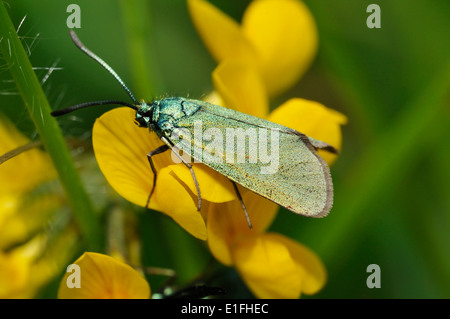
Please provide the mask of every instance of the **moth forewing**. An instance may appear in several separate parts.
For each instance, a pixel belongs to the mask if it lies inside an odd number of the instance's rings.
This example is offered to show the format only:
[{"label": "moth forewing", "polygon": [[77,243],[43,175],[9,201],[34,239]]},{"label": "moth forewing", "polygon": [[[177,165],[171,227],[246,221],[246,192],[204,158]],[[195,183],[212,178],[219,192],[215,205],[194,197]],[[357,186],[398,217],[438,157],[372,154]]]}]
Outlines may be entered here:
[{"label": "moth forewing", "polygon": [[[272,122],[202,101],[183,99],[187,102],[200,106],[195,112],[174,122],[177,129],[185,132],[184,139],[173,140],[177,147],[190,154],[193,159],[210,167],[233,181],[258,194],[282,206],[295,213],[312,217],[323,217],[327,215],[331,208],[333,200],[333,188],[329,168],[325,161],[317,154],[317,148],[332,149],[330,145],[310,138],[303,134],[291,129]],[[255,137],[255,131],[257,140],[252,143],[251,139]],[[273,159],[269,164],[268,158]]]}]

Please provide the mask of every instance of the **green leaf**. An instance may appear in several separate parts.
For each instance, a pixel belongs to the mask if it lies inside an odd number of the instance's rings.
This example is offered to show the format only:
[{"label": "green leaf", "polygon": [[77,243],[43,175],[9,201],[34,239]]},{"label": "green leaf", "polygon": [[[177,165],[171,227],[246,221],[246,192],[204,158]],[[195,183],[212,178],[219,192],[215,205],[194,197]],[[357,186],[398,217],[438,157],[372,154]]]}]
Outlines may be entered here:
[{"label": "green leaf", "polygon": [[0,3],[0,47],[4,60],[14,79],[21,97],[45,147],[53,161],[61,182],[69,200],[74,216],[80,229],[87,248],[94,251],[100,249],[99,223],[95,215],[89,198],[82,184],[62,134],[55,119],[50,115],[51,109],[39,82],[33,70],[30,62],[3,3]]}]

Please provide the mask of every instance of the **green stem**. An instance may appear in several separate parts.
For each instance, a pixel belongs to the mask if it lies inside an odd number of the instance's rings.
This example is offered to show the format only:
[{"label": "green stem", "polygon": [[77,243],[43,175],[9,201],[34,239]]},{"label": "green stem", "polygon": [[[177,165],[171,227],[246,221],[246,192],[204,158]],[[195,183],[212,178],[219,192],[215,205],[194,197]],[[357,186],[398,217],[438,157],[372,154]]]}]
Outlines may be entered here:
[{"label": "green stem", "polygon": [[131,70],[134,77],[133,91],[139,96],[149,100],[155,97],[155,93],[160,91],[161,87],[158,72],[156,65],[156,60],[153,54],[154,50],[148,50],[155,38],[153,32],[151,21],[151,5],[146,1],[141,0],[129,1],[123,0],[119,2],[124,23],[123,23],[126,35],[126,44],[129,53]]},{"label": "green stem", "polygon": [[97,251],[100,247],[99,223],[95,215],[89,198],[83,186],[61,132],[55,119],[50,115],[51,109],[39,82],[33,70],[30,62],[3,3],[0,1],[0,48],[4,61],[7,65],[16,83],[18,90],[21,95],[25,105],[45,147],[51,157],[67,196],[75,218],[81,231],[86,248]]},{"label": "green stem", "polygon": [[4,154],[0,156],[0,165],[9,160],[20,154],[29,150],[36,147],[40,147],[43,143],[39,140],[31,142],[30,142],[25,145],[23,145]]}]

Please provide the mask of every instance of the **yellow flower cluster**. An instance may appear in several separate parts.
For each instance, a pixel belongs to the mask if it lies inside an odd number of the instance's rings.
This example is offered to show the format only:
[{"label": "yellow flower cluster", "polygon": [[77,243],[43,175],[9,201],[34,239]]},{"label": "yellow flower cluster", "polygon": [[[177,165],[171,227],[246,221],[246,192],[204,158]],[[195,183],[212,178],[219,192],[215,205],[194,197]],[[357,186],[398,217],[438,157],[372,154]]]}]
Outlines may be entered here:
[{"label": "yellow flower cluster", "polygon": [[[240,25],[222,12],[204,0],[187,0],[192,20],[205,44],[218,64],[212,75],[215,91],[209,96],[208,101],[225,106],[281,124],[328,143],[340,150],[341,144],[341,127],[346,121],[345,116],[316,102],[298,98],[288,100],[269,115],[269,99],[285,91],[298,81],[312,61],[317,49],[317,33],[313,17],[305,5],[297,0],[254,0],[247,9]],[[240,204],[229,181],[223,176],[202,164],[193,164],[203,199],[201,214],[196,211],[196,189],[189,170],[183,164],[174,164],[167,152],[153,157],[158,176],[155,191],[148,207],[166,213],[193,236],[207,241],[212,254],[223,264],[235,267],[255,296],[262,298],[298,298],[302,293],[313,294],[322,288],[326,280],[326,270],[319,258],[308,248],[282,235],[266,231],[276,214],[278,206],[245,189],[240,189],[254,228],[249,229]],[[128,108],[118,108],[106,113],[96,121],[93,131],[93,147],[100,168],[108,181],[119,194],[137,205],[144,206],[152,186],[153,177],[146,154],[160,146],[161,142],[157,136],[133,124],[134,111]],[[324,159],[329,163],[335,160],[335,155],[323,153]]]},{"label": "yellow flower cluster", "polygon": [[[312,137],[326,142],[340,149],[341,145],[341,135],[340,126],[346,122],[345,116],[318,103],[298,98],[291,99],[269,114],[269,98],[286,90],[296,83],[312,61],[317,47],[317,32],[311,13],[302,2],[295,0],[265,0],[253,1],[245,12],[240,25],[204,0],[188,0],[191,17],[204,43],[218,63],[213,75],[216,103],[290,127]],[[280,234],[265,232],[274,217],[277,209],[276,205],[250,192],[242,195],[254,227],[251,231],[241,213],[239,202],[235,201],[222,204],[213,203],[209,208],[207,223],[209,247],[214,256],[223,263],[230,266],[235,266],[248,286],[256,296],[263,298],[299,298],[301,293],[312,294],[323,288],[326,278],[325,268],[318,257],[306,247]],[[329,164],[335,159],[335,155],[324,152],[321,154]]]},{"label": "yellow flower cluster", "polygon": [[[44,230],[55,208],[59,206],[58,195],[53,192],[41,191],[36,193],[36,189],[54,179],[56,175],[48,155],[39,149],[31,149],[16,156],[1,164],[0,169],[0,298],[29,298],[35,296],[39,289],[60,271],[59,267],[66,261],[67,254],[60,251],[54,256],[54,249],[58,250],[67,245],[63,251],[67,252],[70,240],[74,238],[74,233],[70,231],[58,236],[58,242],[49,244],[49,236]],[[17,130],[12,123],[4,117],[0,117],[0,155],[28,144],[30,141]]]}]

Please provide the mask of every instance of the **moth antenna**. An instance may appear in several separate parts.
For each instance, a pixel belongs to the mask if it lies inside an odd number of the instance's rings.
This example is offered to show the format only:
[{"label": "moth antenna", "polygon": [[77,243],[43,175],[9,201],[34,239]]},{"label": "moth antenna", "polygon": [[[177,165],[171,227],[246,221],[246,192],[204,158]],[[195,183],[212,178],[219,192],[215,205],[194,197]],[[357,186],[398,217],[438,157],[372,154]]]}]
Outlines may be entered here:
[{"label": "moth antenna", "polygon": [[136,106],[126,102],[111,100],[105,100],[101,101],[95,101],[83,103],[71,106],[64,109],[58,110],[51,112],[51,115],[56,117],[70,113],[76,110],[93,106],[110,105],[120,105],[129,107],[137,111],[138,109]]},{"label": "moth antenna", "polygon": [[83,52],[92,59],[98,63],[110,73],[119,83],[122,86],[134,103],[134,104],[138,105],[139,103],[130,90],[125,84],[123,80],[120,77],[106,62],[91,51],[81,42],[75,32],[76,31],[70,30],[70,35],[75,45]]}]

